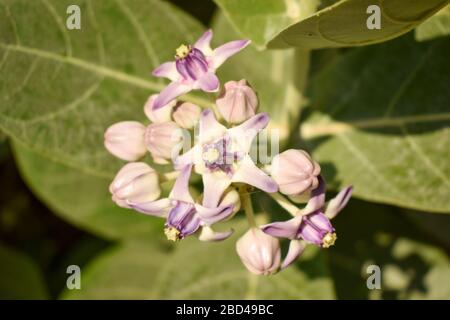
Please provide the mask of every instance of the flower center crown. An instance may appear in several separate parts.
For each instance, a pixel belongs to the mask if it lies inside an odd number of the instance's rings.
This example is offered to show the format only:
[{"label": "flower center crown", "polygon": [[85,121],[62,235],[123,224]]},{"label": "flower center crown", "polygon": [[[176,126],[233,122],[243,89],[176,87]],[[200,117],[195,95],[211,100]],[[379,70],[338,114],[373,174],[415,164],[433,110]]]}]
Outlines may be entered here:
[{"label": "flower center crown", "polygon": [[336,233],[328,233],[323,237],[322,242],[322,247],[324,248],[328,248],[332,246],[335,242],[337,238],[337,237]]},{"label": "flower center crown", "polygon": [[180,236],[180,231],[174,227],[166,227],[164,230],[164,232],[168,240],[173,241],[179,241],[181,237]]},{"label": "flower center crown", "polygon": [[191,51],[191,47],[192,46],[183,44],[177,48],[176,51],[175,58],[178,59],[183,59],[187,57]]}]

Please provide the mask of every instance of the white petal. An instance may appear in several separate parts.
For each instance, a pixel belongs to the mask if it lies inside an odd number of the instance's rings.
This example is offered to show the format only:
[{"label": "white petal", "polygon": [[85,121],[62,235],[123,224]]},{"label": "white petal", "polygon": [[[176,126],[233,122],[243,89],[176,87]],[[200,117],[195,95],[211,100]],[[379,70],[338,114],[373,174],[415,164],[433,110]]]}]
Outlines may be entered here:
[{"label": "white petal", "polygon": [[206,108],[201,114],[199,124],[199,140],[201,144],[206,143],[210,143],[217,139],[221,137],[226,133],[227,129],[217,121],[214,114],[212,110]]},{"label": "white petal", "polygon": [[199,240],[204,241],[221,241],[226,239],[232,235],[234,231],[233,229],[223,232],[218,232],[214,231],[211,227],[207,226],[204,226],[199,237]]},{"label": "white petal", "polygon": [[278,191],[278,186],[275,181],[264,172],[256,166],[251,158],[247,154],[238,164],[238,168],[234,174],[232,178],[232,182],[241,182],[249,184],[262,190],[266,192],[271,193]]},{"label": "white petal", "polygon": [[194,203],[194,201],[189,191],[189,181],[191,173],[192,165],[186,165],[181,171],[179,175],[176,180],[169,197],[172,200],[176,200],[190,203]]},{"label": "white petal", "polygon": [[203,201],[203,206],[210,208],[216,207],[219,203],[221,197],[224,192],[229,186],[231,184],[231,180],[225,172],[219,171],[213,172],[207,172],[203,173],[202,177],[204,190]]},{"label": "white petal", "polygon": [[176,65],[174,61],[170,61],[162,64],[155,69],[152,73],[154,76],[159,77],[164,77],[170,79],[171,81],[175,81],[179,80],[180,76],[176,68]]},{"label": "white petal", "polygon": [[228,130],[228,135],[232,138],[233,142],[239,144],[239,150],[243,151],[247,153],[249,152],[253,140],[260,131],[266,127],[270,120],[269,116],[265,113],[259,113],[238,126],[235,127]]}]

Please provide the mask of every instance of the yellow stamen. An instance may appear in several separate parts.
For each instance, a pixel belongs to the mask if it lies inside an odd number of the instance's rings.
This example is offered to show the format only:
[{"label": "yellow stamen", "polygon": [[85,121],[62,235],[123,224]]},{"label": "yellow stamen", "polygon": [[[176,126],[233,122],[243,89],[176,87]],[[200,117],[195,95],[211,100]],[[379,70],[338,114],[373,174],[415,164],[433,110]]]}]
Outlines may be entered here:
[{"label": "yellow stamen", "polygon": [[166,227],[164,230],[164,232],[166,236],[169,241],[173,241],[175,242],[180,240],[181,239],[180,235],[180,231],[177,229],[173,227]]},{"label": "yellow stamen", "polygon": [[205,152],[203,154],[203,160],[207,161],[211,163],[217,161],[220,155],[219,151],[215,148],[210,148]]},{"label": "yellow stamen", "polygon": [[327,233],[322,240],[322,247],[324,248],[328,248],[333,245],[334,245],[335,241],[336,241],[337,237],[336,233]]},{"label": "yellow stamen", "polygon": [[191,49],[192,48],[188,45],[184,45],[184,44],[182,45],[176,49],[176,53],[175,57],[178,59],[182,59],[186,57],[190,53]]}]

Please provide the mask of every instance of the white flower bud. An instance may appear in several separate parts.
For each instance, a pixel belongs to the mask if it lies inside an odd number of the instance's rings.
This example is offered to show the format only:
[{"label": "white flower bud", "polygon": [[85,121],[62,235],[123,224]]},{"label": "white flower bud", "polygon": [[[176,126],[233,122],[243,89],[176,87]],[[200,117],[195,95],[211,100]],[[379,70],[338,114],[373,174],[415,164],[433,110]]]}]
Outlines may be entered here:
[{"label": "white flower bud", "polygon": [[319,184],[318,177],[320,173],[320,167],[318,163],[312,160],[308,153],[302,150],[289,149],[274,157],[271,167],[271,175],[278,185],[281,193],[291,196],[299,195],[307,191],[315,189]]},{"label": "white flower bud", "polygon": [[183,132],[175,122],[166,122],[164,123],[155,123],[148,126],[145,133],[145,143],[153,158],[156,163],[163,164],[169,163],[166,161],[173,158],[178,154],[183,142]]},{"label": "white flower bud", "polygon": [[129,204],[137,204],[156,200],[160,195],[161,191],[160,189],[158,175],[155,170],[145,163],[141,162],[131,162],[122,167],[110,185],[109,190],[112,194],[113,201],[118,205],[122,207],[129,208]]},{"label": "white flower bud", "polygon": [[224,90],[216,101],[217,106],[220,113],[227,122],[234,123],[240,123],[255,115],[258,105],[258,98],[255,92],[248,84],[245,79],[238,81],[230,81],[224,84]]},{"label": "white flower bud", "polygon": [[246,232],[236,243],[236,250],[241,260],[248,270],[259,275],[268,275],[276,273],[281,264],[281,251],[278,239],[267,234],[255,227],[253,227]]},{"label": "white flower bud", "polygon": [[187,102],[185,102],[175,107],[175,110],[173,114],[173,118],[176,123],[181,127],[186,129],[190,129],[194,127],[198,122],[200,117],[201,109],[200,107],[194,104]]},{"label": "white flower bud", "polygon": [[124,121],[111,125],[106,131],[104,137],[104,145],[109,152],[120,159],[128,161],[136,161],[145,155],[146,149],[144,141],[145,127],[143,124],[135,121]]}]

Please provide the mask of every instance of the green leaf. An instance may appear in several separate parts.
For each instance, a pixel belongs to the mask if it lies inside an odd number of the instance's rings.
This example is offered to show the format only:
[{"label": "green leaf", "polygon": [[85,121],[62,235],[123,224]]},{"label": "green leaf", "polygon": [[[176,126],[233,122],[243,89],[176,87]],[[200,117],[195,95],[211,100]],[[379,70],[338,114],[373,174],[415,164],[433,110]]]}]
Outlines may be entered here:
[{"label": "green leaf", "polygon": [[[167,253],[149,243],[126,243],[108,251],[96,259],[82,271],[82,290],[67,292],[61,297],[71,299],[330,299],[334,298],[333,284],[328,276],[328,271],[324,263],[324,257],[320,251],[310,247],[298,264],[274,276],[266,277],[248,273],[235,252],[235,241],[239,238],[235,235],[231,238],[221,243],[207,243],[191,238],[181,241],[172,252]],[[237,227],[235,219],[232,227]]]},{"label": "green leaf", "polygon": [[[330,249],[330,265],[339,299],[450,299],[450,294],[449,276],[450,272],[450,260],[444,247],[438,245],[428,237],[424,237],[422,232],[395,208],[386,206],[371,204],[353,199],[333,223],[337,231],[338,237],[335,247]],[[374,273],[366,271],[369,265],[379,265],[381,273],[381,290],[369,290],[366,284],[367,278]],[[440,218],[450,220],[447,215]]]},{"label": "green leaf", "polygon": [[266,44],[276,36],[276,34],[290,25],[304,18],[313,13],[321,1],[319,0],[288,0],[284,1],[276,0],[250,0],[245,1],[239,0],[214,0],[237,30],[245,37],[251,39],[254,45],[260,49],[265,48]]},{"label": "green leaf", "polygon": [[[301,50],[286,50],[258,52],[255,48],[249,47],[230,60],[218,70],[219,75],[223,82],[234,80],[246,79],[258,93],[260,103],[259,111],[268,112],[271,117],[270,128],[279,130],[281,139],[289,136],[290,130],[296,123],[302,107],[305,103],[303,93],[309,68],[309,52]],[[215,32],[214,42],[223,43],[239,37],[222,14],[218,14],[213,21],[213,28]]]},{"label": "green leaf", "polygon": [[2,275],[0,278],[0,299],[45,299],[49,297],[41,274],[38,268],[31,259],[20,253],[1,244],[0,245],[0,274]]},{"label": "green leaf", "polygon": [[[389,40],[399,36],[411,30],[447,4],[449,0],[410,1],[406,0],[352,0],[330,1],[291,0],[281,1],[277,0],[253,1],[227,0],[215,0],[218,4],[241,33],[250,38],[260,47],[278,48],[299,47],[314,49],[330,47],[343,47],[370,44]],[[381,9],[381,30],[368,30],[366,23],[369,16],[366,11],[370,5],[378,5]],[[319,11],[313,13],[318,4],[322,4]]]},{"label": "green leaf", "polygon": [[450,92],[447,87],[450,80],[450,42],[444,39],[420,44],[415,43],[410,37],[403,37],[392,43],[353,50],[337,60],[332,66],[322,71],[313,81],[311,89],[311,114],[301,128],[301,136],[314,146],[314,157],[322,164],[326,178],[337,188],[350,184],[355,186],[354,195],[372,201],[389,203],[420,210],[436,212],[450,212],[450,199],[447,194],[450,189],[450,149],[449,110]]},{"label": "green leaf", "polygon": [[[44,0],[34,1],[20,0],[14,1],[0,0],[0,129],[39,153],[79,170],[110,179],[122,163],[107,153],[103,146],[103,135],[106,128],[115,122],[127,120],[144,121],[143,106],[149,95],[165,87],[164,80],[151,77],[151,70],[160,63],[173,59],[174,49],[182,43],[192,43],[204,31],[200,24],[168,3],[156,0],[98,0]],[[81,9],[81,30],[68,30],[65,25],[67,16],[66,11],[68,5],[78,4]]]},{"label": "green leaf", "polygon": [[448,5],[422,24],[417,27],[415,31],[415,37],[417,41],[425,41],[433,39],[442,36],[446,36],[450,35],[450,5]]},{"label": "green leaf", "polygon": [[144,237],[149,238],[158,230],[162,230],[162,219],[153,218],[130,210],[120,208],[112,201],[108,189],[111,180],[93,175],[89,172],[85,172],[75,169],[53,159],[41,156],[17,141],[13,145],[14,154],[21,174],[26,183],[39,198],[50,206],[52,210],[66,220],[81,228],[108,238]]}]

